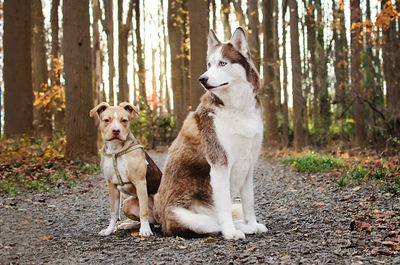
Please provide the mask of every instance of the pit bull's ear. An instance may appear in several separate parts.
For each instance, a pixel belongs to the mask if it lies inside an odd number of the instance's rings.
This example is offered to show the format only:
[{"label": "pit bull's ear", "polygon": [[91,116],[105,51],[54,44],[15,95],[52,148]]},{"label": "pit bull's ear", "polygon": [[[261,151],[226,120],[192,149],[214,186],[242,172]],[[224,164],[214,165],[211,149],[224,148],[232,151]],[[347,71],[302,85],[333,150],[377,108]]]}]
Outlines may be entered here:
[{"label": "pit bull's ear", "polygon": [[212,29],[210,29],[208,37],[208,44],[207,57],[211,54],[218,45],[222,43],[218,40],[218,39],[215,33]]},{"label": "pit bull's ear", "polygon": [[139,111],[137,107],[127,102],[123,102],[118,105],[126,110],[131,113],[131,117],[133,117],[133,114],[137,114],[139,117]]},{"label": "pit bull's ear", "polygon": [[236,50],[240,52],[243,56],[249,60],[250,60],[250,53],[249,48],[247,43],[246,34],[244,30],[240,27],[238,27],[233,34],[231,39],[230,42]]},{"label": "pit bull's ear", "polygon": [[107,108],[111,106],[108,103],[104,102],[103,102],[99,104],[91,110],[90,111],[90,117],[94,117],[96,115],[99,120],[100,118],[100,113],[107,109]]}]

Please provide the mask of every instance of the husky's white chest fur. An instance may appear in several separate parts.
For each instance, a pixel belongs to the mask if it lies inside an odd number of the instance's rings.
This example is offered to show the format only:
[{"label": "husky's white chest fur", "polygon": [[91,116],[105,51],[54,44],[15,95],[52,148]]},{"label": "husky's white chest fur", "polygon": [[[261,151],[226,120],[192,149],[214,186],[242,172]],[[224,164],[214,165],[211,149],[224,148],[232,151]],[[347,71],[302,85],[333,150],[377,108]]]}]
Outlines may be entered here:
[{"label": "husky's white chest fur", "polygon": [[250,109],[246,111],[239,111],[223,108],[216,112],[214,119],[214,123],[216,131],[217,138],[225,150],[228,158],[228,166],[230,170],[230,185],[231,195],[233,196],[237,195],[242,186],[243,182],[253,169],[255,162],[256,164],[262,141],[263,125],[259,110],[255,109]]}]

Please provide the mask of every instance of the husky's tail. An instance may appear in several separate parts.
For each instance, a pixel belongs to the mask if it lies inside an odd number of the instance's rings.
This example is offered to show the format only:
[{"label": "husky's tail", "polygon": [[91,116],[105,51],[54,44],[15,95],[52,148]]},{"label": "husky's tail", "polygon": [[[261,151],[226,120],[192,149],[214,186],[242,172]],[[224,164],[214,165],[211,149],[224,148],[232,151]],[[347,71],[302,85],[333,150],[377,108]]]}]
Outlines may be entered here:
[{"label": "husky's tail", "polygon": [[208,215],[204,213],[197,213],[190,210],[184,208],[178,207],[173,210],[178,222],[185,227],[190,230],[196,233],[202,234],[211,233],[216,233],[221,231],[221,228],[217,221],[216,217]]},{"label": "husky's tail", "polygon": [[[216,217],[210,209],[202,208],[197,209],[194,211],[179,207],[178,207],[173,210],[178,222],[186,227],[192,231],[200,234],[221,232],[221,227],[218,223],[218,221]],[[239,221],[243,218],[242,205],[240,204],[233,204],[232,209],[233,221]]]}]

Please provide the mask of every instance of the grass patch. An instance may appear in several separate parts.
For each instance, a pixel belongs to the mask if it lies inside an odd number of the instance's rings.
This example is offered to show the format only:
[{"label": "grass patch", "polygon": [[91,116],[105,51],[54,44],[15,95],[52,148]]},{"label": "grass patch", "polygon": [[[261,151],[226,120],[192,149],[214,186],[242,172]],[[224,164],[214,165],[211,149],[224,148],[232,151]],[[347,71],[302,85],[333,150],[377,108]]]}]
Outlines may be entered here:
[{"label": "grass patch", "polygon": [[342,187],[352,184],[359,184],[366,181],[375,181],[377,186],[389,193],[396,194],[400,194],[400,162],[398,157],[384,158],[356,157],[358,159],[350,158],[339,158],[319,153],[315,153],[300,154],[295,156],[289,156],[282,159],[282,163],[289,165],[300,172],[313,173],[329,173],[330,176],[336,177],[336,182],[337,186]]},{"label": "grass patch", "polygon": [[295,168],[297,171],[311,173],[322,173],[336,169],[343,168],[345,164],[343,161],[337,158],[329,156],[324,154],[316,153],[310,153],[308,154],[294,157],[290,157],[284,158],[282,162],[291,166]]}]

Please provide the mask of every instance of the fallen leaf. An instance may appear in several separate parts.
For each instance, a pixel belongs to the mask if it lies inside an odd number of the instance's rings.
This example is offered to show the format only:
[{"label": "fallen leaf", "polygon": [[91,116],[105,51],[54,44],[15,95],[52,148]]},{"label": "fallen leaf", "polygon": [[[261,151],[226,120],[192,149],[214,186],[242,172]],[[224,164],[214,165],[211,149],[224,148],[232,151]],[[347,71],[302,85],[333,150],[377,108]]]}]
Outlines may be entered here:
[{"label": "fallen leaf", "polygon": [[367,231],[371,231],[372,229],[371,225],[368,223],[353,220],[350,225],[350,230],[354,230],[361,231],[365,230]]},{"label": "fallen leaf", "polygon": [[186,249],[187,247],[183,245],[178,245],[178,248],[181,249]]},{"label": "fallen leaf", "polygon": [[140,239],[141,241],[145,241],[149,238],[145,237],[141,237]]},{"label": "fallen leaf", "polygon": [[362,188],[359,186],[354,188],[351,190],[355,192],[360,190]]},{"label": "fallen leaf", "polygon": [[135,237],[139,236],[139,232],[133,232],[132,231],[131,236]]},{"label": "fallen leaf", "polygon": [[315,202],[311,205],[315,206],[319,206],[318,207],[327,205],[323,202]]},{"label": "fallen leaf", "polygon": [[389,255],[393,255],[393,252],[388,250],[377,249],[373,249],[372,251],[371,249],[371,254],[373,255],[384,254]]},{"label": "fallen leaf", "polygon": [[44,236],[40,238],[42,239],[40,240],[45,241],[49,241],[51,238],[51,236]]},{"label": "fallen leaf", "polygon": [[252,247],[248,249],[247,250],[247,251],[252,252],[254,252],[256,249],[256,247]]}]

